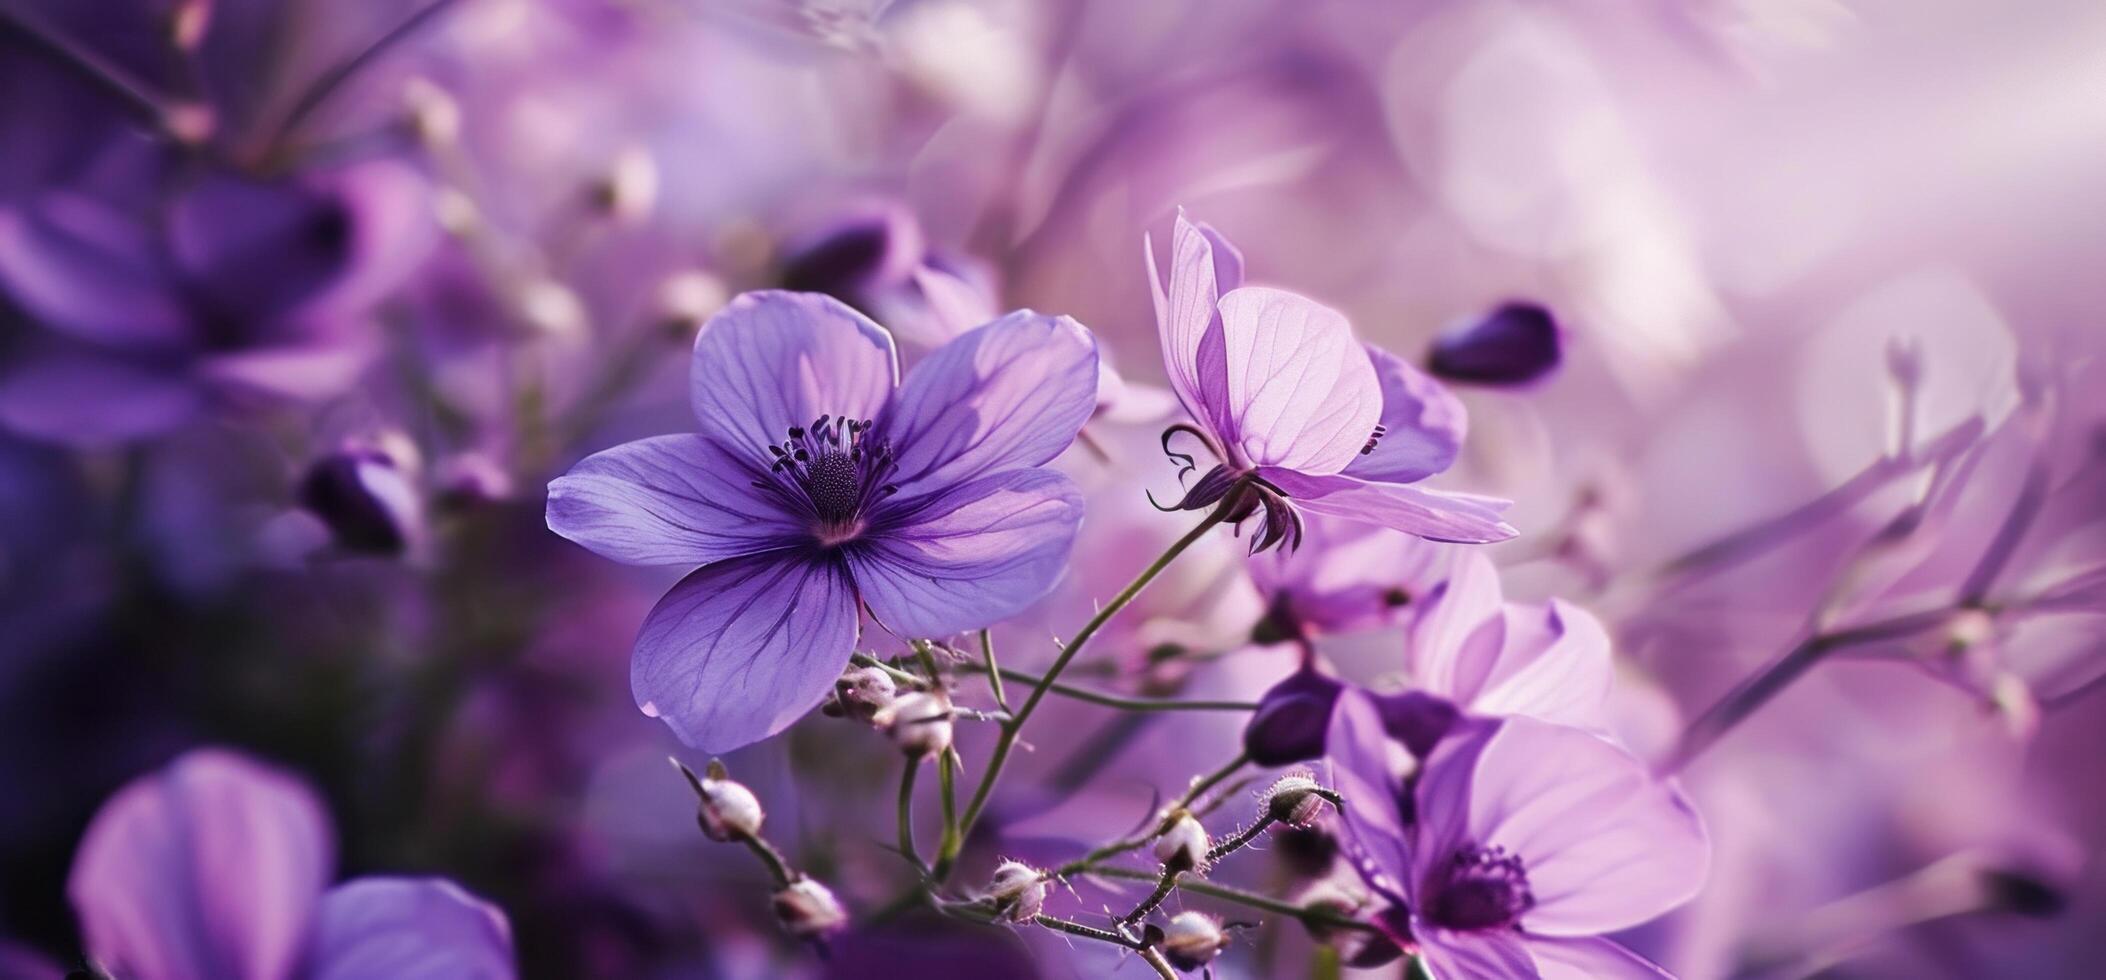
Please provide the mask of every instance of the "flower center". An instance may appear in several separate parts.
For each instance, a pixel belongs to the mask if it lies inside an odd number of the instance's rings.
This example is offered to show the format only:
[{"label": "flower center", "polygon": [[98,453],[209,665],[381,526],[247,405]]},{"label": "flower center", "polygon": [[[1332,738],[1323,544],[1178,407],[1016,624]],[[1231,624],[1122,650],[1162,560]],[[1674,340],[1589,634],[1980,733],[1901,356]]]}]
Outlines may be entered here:
[{"label": "flower center", "polygon": [[858,536],[865,527],[868,508],[876,502],[897,492],[897,486],[885,481],[897,468],[887,441],[874,435],[871,420],[838,419],[824,414],[808,426],[789,426],[785,442],[769,446],[771,481],[754,481],[756,487],[773,492],[811,517],[813,532],[825,546],[839,544]]},{"label": "flower center", "polygon": [[1430,896],[1423,914],[1430,921],[1445,928],[1462,931],[1498,928],[1511,925],[1535,903],[1521,859],[1499,847],[1486,848],[1467,844],[1456,851],[1447,863],[1432,873]]}]

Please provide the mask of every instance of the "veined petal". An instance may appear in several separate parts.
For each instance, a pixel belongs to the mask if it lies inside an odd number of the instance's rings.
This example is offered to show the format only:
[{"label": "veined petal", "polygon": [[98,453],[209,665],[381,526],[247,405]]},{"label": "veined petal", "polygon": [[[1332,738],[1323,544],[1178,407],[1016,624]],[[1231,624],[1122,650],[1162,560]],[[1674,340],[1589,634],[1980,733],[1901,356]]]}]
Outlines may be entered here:
[{"label": "veined petal", "polygon": [[1365,348],[1378,378],[1383,402],[1378,424],[1385,430],[1372,451],[1354,458],[1344,469],[1345,474],[1377,482],[1412,483],[1447,470],[1453,463],[1467,435],[1467,412],[1460,400],[1437,381],[1395,355],[1371,345]]},{"label": "veined petal", "polygon": [[1029,469],[994,475],[927,500],[904,522],[890,527],[846,551],[859,595],[879,624],[903,637],[938,637],[987,626],[1021,611],[1051,590],[1065,567],[1084,511],[1080,491],[1066,476],[1047,469]]},{"label": "veined petal", "polygon": [[1479,718],[1455,721],[1427,758],[1411,791],[1416,819],[1411,840],[1411,873],[1407,881],[1409,899],[1418,904],[1430,873],[1465,845],[1500,845],[1477,836],[1480,829],[1472,820],[1477,771],[1490,736],[1497,732],[1500,723]]},{"label": "veined petal", "polygon": [[846,663],[855,641],[857,619],[854,592],[844,567],[831,557],[786,550],[729,559],[699,569],[674,586],[644,619],[632,655],[632,692],[642,712],[665,721],[686,744],[711,754],[727,752],[782,731],[822,699]]},{"label": "veined petal", "polygon": [[1347,803],[1342,812],[1348,830],[1375,869],[1390,880],[1384,886],[1407,894],[1413,887],[1407,821],[1399,806],[1404,790],[1398,775],[1398,762],[1376,707],[1365,692],[1348,687],[1336,699],[1324,741],[1332,783]]},{"label": "veined petal", "polygon": [[282,980],[292,975],[305,942],[311,914],[332,871],[334,852],[329,820],[313,792],[296,778],[224,750],[204,749],[187,753],[163,770],[133,780],[104,803],[84,835],[69,878],[68,893],[81,922],[90,958],[116,975],[151,980]]},{"label": "veined petal", "polygon": [[809,426],[821,416],[874,420],[883,409],[897,381],[896,357],[890,334],[864,316],[831,296],[760,290],[740,295],[702,326],[694,346],[690,382],[691,403],[703,433],[731,452],[751,452],[763,460],[766,446],[782,442],[791,426]]},{"label": "veined petal", "polygon": [[509,980],[516,975],[510,928],[502,911],[440,878],[363,877],[337,886],[322,897],[303,980]]},{"label": "veined petal", "polygon": [[1412,485],[1366,481],[1346,474],[1312,475],[1283,467],[1269,466],[1258,469],[1258,475],[1285,492],[1293,505],[1312,513],[1325,514],[1399,530],[1433,540],[1463,543],[1487,543],[1513,538],[1518,532],[1499,516],[1509,502],[1481,496],[1445,492]]},{"label": "veined petal", "polygon": [[1543,980],[1672,980],[1672,974],[1612,940],[1598,937],[1552,938],[1536,936],[1526,939],[1527,947]]},{"label": "veined petal", "polygon": [[[1523,717],[1509,717],[1486,735],[1470,775],[1467,797],[1469,839],[1482,845],[1502,847],[1521,858],[1536,903],[1521,918],[1526,931],[1551,936],[1585,936],[1617,931],[1651,920],[1695,896],[1705,880],[1711,849],[1700,817],[1674,786],[1654,778],[1643,762],[1606,740],[1585,731]],[[1437,755],[1419,788],[1422,804],[1436,792]]]},{"label": "veined petal", "polygon": [[901,503],[952,488],[989,474],[1045,464],[1067,448],[1095,408],[1098,377],[1097,347],[1089,332],[1071,318],[1049,316],[1026,310],[1014,312],[958,336],[924,358],[909,372],[878,431],[890,441],[898,466],[894,479]]},{"label": "veined petal", "polygon": [[699,565],[785,547],[809,534],[799,521],[752,487],[751,481],[767,477],[766,472],[701,436],[688,434],[652,437],[616,446],[586,458],[549,485],[546,517],[551,531],[616,561],[646,565]]},{"label": "veined petal", "polygon": [[1420,938],[1421,953],[1434,980],[1529,980],[1539,975],[1522,937],[1515,933],[1498,931],[1459,932],[1428,928]]},{"label": "veined petal", "polygon": [[1373,365],[1342,314],[1297,294],[1261,287],[1242,287],[1222,297],[1219,304],[1224,338],[1226,438],[1235,443],[1250,462],[1316,474],[1338,473],[1356,458],[1372,434],[1382,411],[1381,389]]},{"label": "veined petal", "polygon": [[[1212,229],[1188,221],[1180,211],[1172,236],[1170,272],[1166,287],[1156,265],[1152,242],[1144,237],[1144,250],[1166,370],[1174,391],[1193,419],[1226,439],[1227,433],[1220,428],[1227,414],[1223,328],[1217,308],[1221,294],[1240,285],[1243,266],[1241,255]],[[1230,284],[1223,285],[1224,272]]]}]

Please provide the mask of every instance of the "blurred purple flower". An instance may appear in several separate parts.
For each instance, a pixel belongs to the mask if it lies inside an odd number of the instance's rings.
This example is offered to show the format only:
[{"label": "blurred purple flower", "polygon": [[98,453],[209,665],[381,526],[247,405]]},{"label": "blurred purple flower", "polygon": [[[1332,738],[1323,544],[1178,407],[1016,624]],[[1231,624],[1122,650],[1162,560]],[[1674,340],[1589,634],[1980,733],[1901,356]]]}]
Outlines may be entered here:
[{"label": "blurred purple flower", "polygon": [[1583,731],[1523,717],[1469,723],[1440,745],[1409,788],[1395,775],[1377,707],[1359,694],[1346,695],[1333,722],[1334,779],[1347,802],[1344,819],[1369,884],[1394,904],[1383,923],[1401,944],[1415,944],[1435,977],[1659,977],[1665,972],[1602,935],[1648,922],[1694,897],[1705,881],[1711,849],[1701,818],[1676,788],[1654,779],[1641,761],[1604,739]]},{"label": "blurred purple flower", "polygon": [[1458,549],[1384,528],[1373,528],[1318,514],[1304,520],[1301,546],[1291,551],[1281,549],[1249,558],[1251,578],[1267,601],[1267,618],[1259,631],[1284,640],[1376,628],[1405,618],[1448,574]]},{"label": "blurred purple flower", "polygon": [[335,854],[328,818],[311,790],[299,780],[229,751],[201,748],[123,787],[103,805],[83,837],[68,886],[91,959],[101,971],[136,980],[369,980],[379,978],[498,980],[515,976],[509,927],[503,913],[442,879],[366,877],[327,889]]},{"label": "blurred purple flower", "polygon": [[1517,301],[1503,303],[1484,315],[1456,324],[1435,339],[1428,354],[1428,371],[1439,377],[1454,382],[1495,386],[1520,386],[1537,382],[1555,371],[1562,361],[1563,332],[1548,308],[1531,302]]},{"label": "blurred purple flower", "polygon": [[644,622],[634,648],[631,687],[644,713],[665,720],[686,743],[708,751],[726,752],[780,731],[825,697],[856,640],[859,607],[887,631],[906,637],[942,636],[989,625],[1028,606],[1051,589],[1065,566],[1081,517],[1081,494],[1067,477],[1042,467],[1069,446],[1094,406],[1097,371],[1094,339],[1075,321],[1021,310],[969,332],[927,355],[900,384],[890,334],[829,296],[769,291],[743,295],[703,327],[696,341],[690,390],[700,433],[647,438],[595,454],[549,485],[549,528],[609,558],[630,563],[701,565],[665,595]]},{"label": "blurred purple flower", "polygon": [[784,289],[830,294],[872,317],[912,347],[935,348],[972,327],[995,318],[995,290],[991,271],[973,262],[931,249],[913,212],[900,205],[880,202],[859,206],[791,248],[781,271]]},{"label": "blurred purple flower", "polygon": [[377,349],[366,314],[416,267],[433,238],[422,178],[400,164],[376,162],[266,182],[222,171],[208,174],[172,196],[141,208],[127,199],[149,198],[161,173],[140,174],[141,186],[117,190],[49,189],[0,209],[0,289],[46,330],[24,342],[0,371],[0,423],[32,436],[80,445],[118,442],[172,431],[208,407],[325,397],[347,389]]},{"label": "blurred purple flower", "polygon": [[1178,506],[1183,510],[1213,506],[1246,478],[1267,510],[1264,530],[1253,541],[1256,551],[1299,536],[1299,511],[1336,516],[1440,540],[1476,543],[1508,539],[1517,532],[1498,517],[1507,502],[1413,486],[1451,465],[1464,437],[1466,418],[1451,393],[1394,355],[1358,344],[1342,314],[1298,295],[1271,288],[1243,286],[1242,256],[1214,230],[1178,215],[1166,293],[1151,247],[1145,250],[1165,361],[1173,388],[1220,464],[1201,477]]}]

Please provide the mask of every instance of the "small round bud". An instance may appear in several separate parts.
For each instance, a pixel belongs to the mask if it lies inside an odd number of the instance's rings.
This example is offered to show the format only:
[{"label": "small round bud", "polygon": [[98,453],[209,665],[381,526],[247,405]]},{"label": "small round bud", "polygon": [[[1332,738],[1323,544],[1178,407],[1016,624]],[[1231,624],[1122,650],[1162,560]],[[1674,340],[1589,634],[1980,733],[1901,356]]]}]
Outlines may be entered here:
[{"label": "small round bud", "polygon": [[1982,609],[1969,607],[1955,613],[1946,621],[1945,634],[1949,647],[1956,652],[1977,648],[1989,642],[1995,635],[1995,622],[1991,614]]},{"label": "small round bud", "polygon": [[1217,919],[1202,913],[1187,910],[1173,917],[1163,932],[1160,949],[1170,964],[1181,971],[1189,972],[1204,967],[1217,957],[1227,944],[1228,938]]},{"label": "small round bud", "polygon": [[617,154],[605,173],[594,182],[591,191],[594,206],[618,221],[631,222],[646,217],[654,206],[659,184],[659,173],[655,160],[645,147],[631,145]]},{"label": "small round bud", "polygon": [[441,229],[454,237],[465,237],[474,233],[481,225],[481,213],[479,208],[467,194],[454,187],[440,187],[433,197],[434,220]]},{"label": "small round bud", "polygon": [[937,756],[951,746],[953,733],[953,711],[947,695],[935,692],[912,692],[901,696],[875,714],[872,720],[910,757],[927,758]]},{"label": "small round bud", "polygon": [[177,0],[169,12],[167,26],[169,42],[179,51],[188,52],[196,51],[202,43],[211,21],[214,3],[210,0]]},{"label": "small round bud", "polygon": [[994,902],[998,916],[1014,924],[1026,922],[1038,915],[1042,909],[1049,890],[1045,875],[1037,869],[1018,861],[1005,861],[996,870],[991,880],[988,898]]},{"label": "small round bud", "polygon": [[438,468],[438,490],[443,501],[453,506],[469,506],[507,500],[514,494],[514,485],[510,475],[498,460],[485,452],[467,451],[448,456],[441,461]]},{"label": "small round bud", "polygon": [[698,269],[674,273],[659,284],[656,297],[658,322],[666,332],[681,340],[691,338],[705,320],[717,312],[729,301],[728,289],[718,277]]},{"label": "small round bud", "polygon": [[2029,738],[2037,732],[2040,720],[2040,706],[2030,687],[2023,678],[2013,673],[2005,672],[1996,675],[1989,683],[1987,703],[2012,737],[2022,739]]},{"label": "small round bud", "polygon": [[837,680],[835,688],[835,699],[842,715],[870,723],[880,711],[890,706],[897,698],[896,686],[888,672],[876,667],[861,667],[850,670]]},{"label": "small round bud", "polygon": [[582,301],[574,291],[554,280],[542,278],[529,281],[522,286],[516,298],[516,310],[520,320],[537,334],[559,338],[576,338],[585,335],[589,316]]},{"label": "small round bud", "polygon": [[424,523],[423,502],[414,480],[415,459],[406,461],[386,449],[384,441],[346,443],[344,447],[315,461],[303,476],[296,491],[300,507],[326,526],[334,543],[346,552],[392,556],[409,553],[422,538]]},{"label": "small round bud", "polygon": [[1168,828],[1155,843],[1154,854],[1164,867],[1179,871],[1204,871],[1206,864],[1206,856],[1211,847],[1209,836],[1201,824],[1188,812],[1181,811],[1171,819]]},{"label": "small round bud", "polygon": [[406,124],[412,135],[424,146],[438,148],[452,145],[458,138],[461,122],[461,113],[457,101],[444,89],[424,78],[412,78],[403,87],[403,101]]},{"label": "small round bud", "polygon": [[190,146],[199,146],[210,140],[217,131],[218,123],[217,115],[211,106],[199,102],[179,101],[169,105],[163,110],[161,122],[165,131],[178,142]]},{"label": "small round bud", "polygon": [[1291,827],[1306,827],[1310,825],[1325,803],[1319,784],[1307,774],[1298,772],[1287,774],[1275,782],[1264,796],[1264,810],[1271,819]]},{"label": "small round bud", "polygon": [[696,787],[699,797],[698,822],[706,836],[715,841],[728,842],[758,836],[765,817],[764,810],[754,793],[742,784],[730,779],[721,761],[713,760]]},{"label": "small round bud", "polygon": [[779,921],[790,934],[801,939],[823,939],[842,930],[848,923],[847,913],[829,888],[813,879],[800,878],[773,895],[772,904]]}]

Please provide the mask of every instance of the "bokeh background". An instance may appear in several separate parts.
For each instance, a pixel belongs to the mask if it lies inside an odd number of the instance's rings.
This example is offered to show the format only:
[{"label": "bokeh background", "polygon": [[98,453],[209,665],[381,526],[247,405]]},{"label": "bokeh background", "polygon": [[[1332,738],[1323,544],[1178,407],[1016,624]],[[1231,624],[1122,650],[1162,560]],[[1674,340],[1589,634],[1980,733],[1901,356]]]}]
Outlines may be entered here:
[{"label": "bokeh background", "polygon": [[[1416,360],[1443,330],[1517,298],[1554,310],[1567,341],[1555,375],[1526,387],[1462,386],[1472,437],[1447,485],[1512,498],[1521,539],[1493,550],[1516,597],[1564,596],[1596,610],[1618,639],[1626,739],[1657,752],[1694,713],[1788,646],[1841,567],[1921,489],[1911,469],[1816,520],[1764,532],[1759,554],[1689,578],[1660,574],[1676,557],[1820,497],[1892,454],[1900,417],[1925,439],[1977,418],[1997,433],[2052,392],[2052,438],[1983,448],[1952,515],[1917,534],[1864,594],[1961,579],[2040,464],[2055,490],[2011,567],[2057,581],[2106,561],[2106,402],[2097,394],[2106,342],[2106,7],[2093,0],[1721,0],[1585,2],[834,0],[7,0],[0,8],[0,933],[23,964],[82,963],[64,882],[82,827],[114,788],[197,744],[231,745],[302,774],[330,804],[345,870],[447,874],[507,910],[526,977],[888,975],[872,963],[1051,977],[1097,976],[1117,961],[1058,939],[905,923],[856,931],[827,964],[779,934],[758,865],[694,832],[691,795],[663,760],[682,748],[629,700],[626,656],[635,625],[676,572],[615,567],[545,531],[543,485],[580,456],[626,439],[686,429],[686,342],[703,316],[744,288],[834,290],[887,323],[911,350],[965,311],[1029,307],[1079,318],[1136,384],[1161,381],[1141,248],[1181,206],[1236,240],[1256,278],[1343,309],[1364,338]],[[1824,664],[1688,770],[1719,849],[1711,884],[1697,903],[1627,939],[1684,976],[2091,977],[2105,960],[2106,698],[2086,696],[2106,665],[2106,611],[2096,585],[2048,625],[1997,626],[2010,665],[1986,688],[1906,649]],[[1236,752],[1237,719],[1203,714],[1135,721],[1064,703],[999,799],[993,853],[1058,855],[1131,828],[1152,799]],[[765,802],[777,841],[860,911],[882,905],[904,879],[890,840],[894,750],[866,730],[818,716],[726,760]],[[1251,697],[1289,670],[1291,654],[1247,642],[1258,608],[1227,539],[1127,613],[1091,683],[1145,693]],[[1105,421],[1065,464],[1092,492],[1082,553],[1063,590],[1001,637],[1024,668],[1184,524],[1145,506],[1173,480],[1150,425]],[[1311,970],[1312,942],[1279,926],[1230,951],[1217,976],[1299,976]],[[1292,890],[1301,853],[1282,840],[1234,870],[1247,885]],[[1332,645],[1348,672],[1394,672],[1400,636],[1379,632]],[[191,266],[177,285],[137,257],[164,240]],[[1162,665],[1146,655],[1165,643],[1222,655]],[[1896,350],[1917,378],[1899,415]],[[966,759],[985,758],[985,733],[965,728]]]}]

